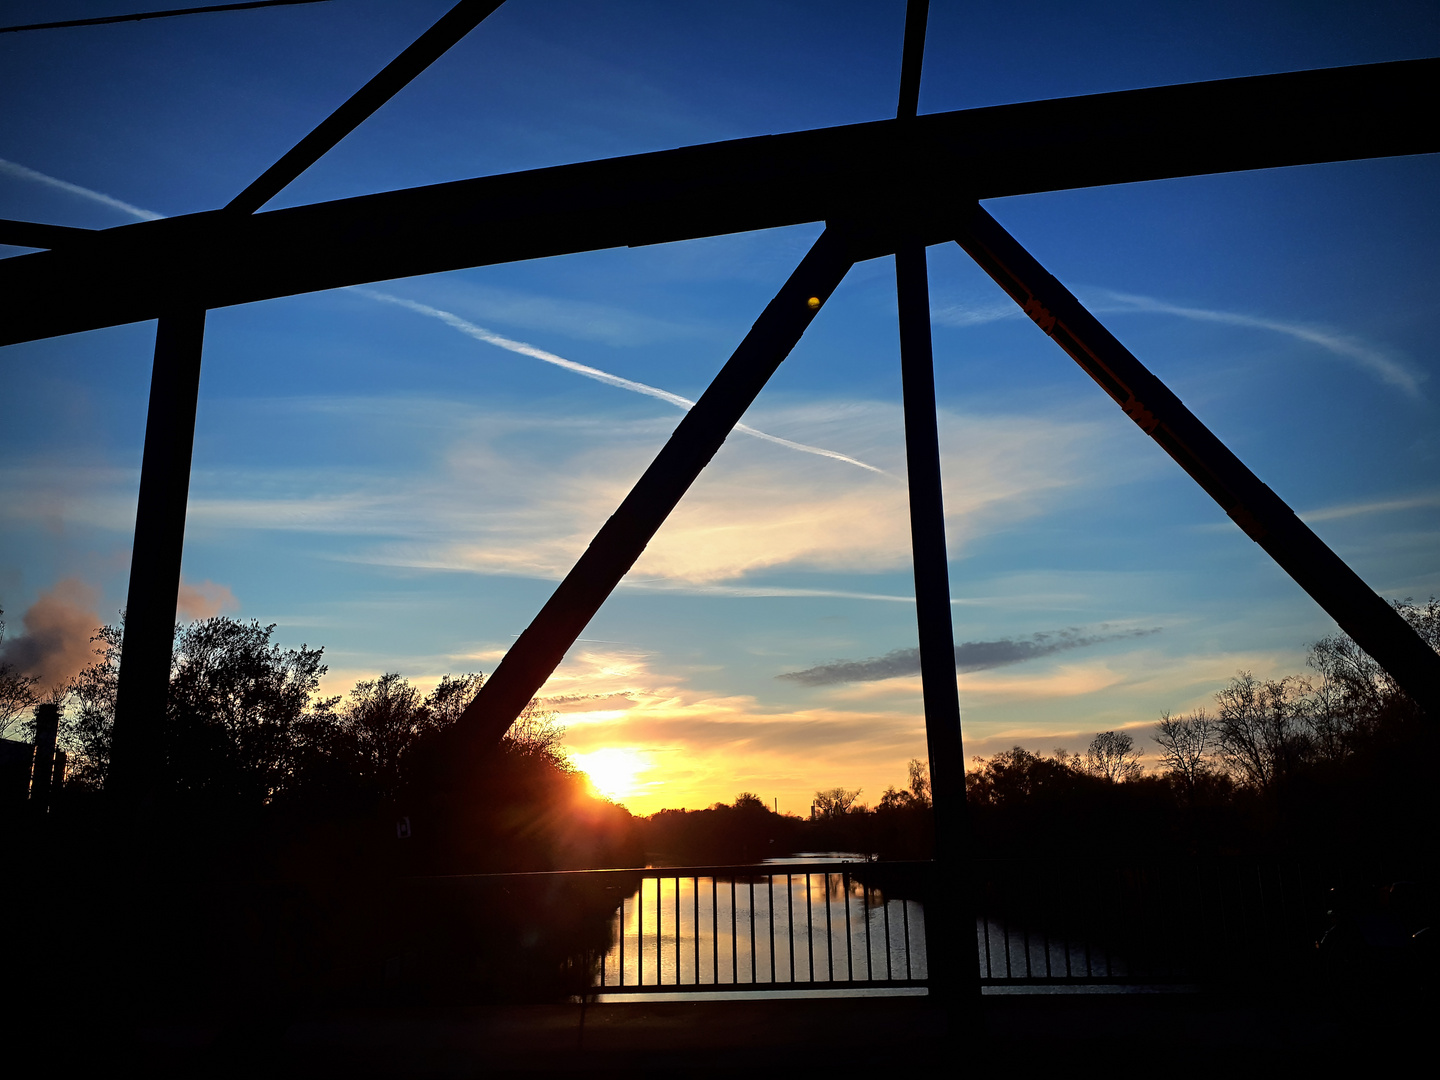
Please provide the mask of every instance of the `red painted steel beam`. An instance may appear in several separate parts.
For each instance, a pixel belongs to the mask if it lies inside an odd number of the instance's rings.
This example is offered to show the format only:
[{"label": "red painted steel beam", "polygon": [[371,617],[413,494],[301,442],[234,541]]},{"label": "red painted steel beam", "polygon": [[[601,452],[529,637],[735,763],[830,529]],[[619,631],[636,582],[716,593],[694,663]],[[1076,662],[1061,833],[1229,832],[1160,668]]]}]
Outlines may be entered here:
[{"label": "red painted steel beam", "polygon": [[978,204],[970,212],[957,242],[1005,292],[1121,406],[1125,413],[1204,489],[1251,539],[1261,546],[1433,718],[1440,719],[1440,656],[1294,513],[1292,509],[1246,466],[1155,376]]},{"label": "red painted steel beam", "polygon": [[529,626],[514,643],[456,724],[456,739],[465,746],[458,756],[461,764],[495,745],[544,683],[736,425],[853,264],[853,247],[834,228],[826,230],[762,313],[720,372],[673,432],[669,440]]},{"label": "red painted steel beam", "polygon": [[0,260],[1,344],[155,318],[182,286],[210,308],[380,280],[604,248],[649,244],[817,221],[883,219],[904,230],[926,233],[935,214],[966,200],[1135,181],[1440,150],[1440,125],[1415,124],[1413,103],[1440,95],[1440,60],[1431,59],[1236,79],[994,107],[741,140],[397,191],[240,217],[216,211],[106,230],[76,250],[55,250]]}]

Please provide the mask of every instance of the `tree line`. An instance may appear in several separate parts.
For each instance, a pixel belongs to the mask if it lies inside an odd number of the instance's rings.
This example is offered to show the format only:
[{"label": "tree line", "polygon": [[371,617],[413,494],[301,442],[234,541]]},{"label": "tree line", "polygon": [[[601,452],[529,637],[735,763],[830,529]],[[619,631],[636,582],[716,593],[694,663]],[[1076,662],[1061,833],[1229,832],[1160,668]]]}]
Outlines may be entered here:
[{"label": "tree line", "polygon": [[[327,672],[322,648],[284,648],[274,641],[274,626],[219,616],[176,627],[166,710],[159,719],[161,760],[150,763],[157,796],[171,812],[225,833],[288,835],[292,846],[311,833],[346,832],[351,850],[373,849],[373,870],[392,868],[397,821],[422,803],[445,735],[484,682],[481,673],[446,674],[428,694],[394,671],[358,681],[346,695],[323,696],[319,684]],[[467,806],[457,812],[469,822],[464,852],[447,857],[429,837],[414,837],[427,858],[407,854],[403,865],[412,871],[553,869],[625,864],[636,856],[629,812],[595,796],[565,754],[557,715],[531,702],[503,739],[488,765],[480,766]],[[97,629],[93,662],[49,696],[63,707],[58,741],[70,763],[60,813],[75,816],[99,809],[109,771],[124,625]],[[32,707],[39,695],[25,677],[8,673],[11,699]],[[10,725],[33,737],[34,718]]]},{"label": "tree line", "polygon": [[[1152,729],[1159,767],[1145,770],[1142,751],[1128,731],[1099,732],[1082,755],[1059,749],[1046,756],[1017,747],[981,761],[967,776],[967,801],[981,851],[993,855],[1020,855],[1030,852],[1083,855],[1101,850],[1172,854],[1269,853],[1380,861],[1421,873],[1434,859],[1421,839],[1433,819],[1433,770],[1437,740],[1435,725],[1377,664],[1347,636],[1338,633],[1313,643],[1307,658],[1308,673],[1265,679],[1242,669],[1214,694],[1214,705],[1181,715],[1163,713]],[[1440,651],[1440,603],[1433,597],[1426,603],[1396,602],[1397,610],[1430,646]]]},{"label": "tree line", "polygon": [[703,810],[663,809],[636,821],[648,862],[659,865],[713,865],[757,863],[771,857],[806,853],[845,853],[890,859],[929,859],[934,840],[928,767],[918,759],[908,762],[908,787],[888,787],[874,809],[860,801],[861,790],[838,787],[816,791],[810,817],[775,813],[756,793],[740,792],[732,804],[717,803]]}]

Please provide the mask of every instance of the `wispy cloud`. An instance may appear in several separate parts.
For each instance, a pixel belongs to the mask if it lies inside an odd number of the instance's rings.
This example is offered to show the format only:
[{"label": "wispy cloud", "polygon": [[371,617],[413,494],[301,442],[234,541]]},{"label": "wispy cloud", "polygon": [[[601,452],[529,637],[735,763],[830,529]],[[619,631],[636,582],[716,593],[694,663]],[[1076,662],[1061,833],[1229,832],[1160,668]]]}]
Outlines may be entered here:
[{"label": "wispy cloud", "polygon": [[931,311],[932,322],[942,325],[959,328],[981,325],[1022,315],[1021,309],[1012,301],[1007,298],[1001,300],[972,302],[966,303],[932,304]]},{"label": "wispy cloud", "polygon": [[121,211],[140,220],[159,220],[167,215],[144,209],[104,193],[54,177],[11,161],[0,159],[0,172],[21,179],[49,186]]},{"label": "wispy cloud", "polygon": [[[1075,628],[1036,633],[1027,638],[966,642],[954,648],[956,669],[962,673],[989,670],[1067,651],[1111,641],[1144,637],[1160,632],[1159,628],[1137,629],[1106,633],[1103,626],[1100,633],[1085,633]],[[810,686],[877,681],[920,674],[919,648],[895,650],[880,657],[861,660],[841,661],[783,674],[776,677]]]},{"label": "wispy cloud", "polygon": [[[1326,328],[1292,321],[1223,310],[1182,305],[1151,297],[1100,288],[1080,289],[1088,309],[1097,314],[1151,313],[1279,333],[1321,348],[1350,362],[1411,397],[1417,398],[1421,395],[1420,384],[1426,377],[1383,349],[1354,336]],[[1020,316],[1020,309],[1011,300],[972,300],[932,305],[931,316],[935,323],[962,329]]]},{"label": "wispy cloud", "polygon": [[1416,372],[1383,350],[1354,336],[1306,324],[1221,310],[1183,306],[1149,297],[1100,289],[1092,292],[1103,302],[1091,306],[1096,312],[1147,312],[1276,332],[1319,347],[1350,361],[1388,385],[1396,387],[1412,398],[1420,397],[1420,383],[1425,377],[1424,372]]},{"label": "wispy cloud", "polygon": [[[693,407],[695,401],[644,383],[628,379],[564,358],[532,345],[501,336],[445,310],[364,287],[353,287],[353,291],[374,299],[398,305],[419,314],[438,319],[455,329],[477,340],[560,367],[574,373],[624,390],[658,399],[686,411]],[[884,474],[885,470],[839,452],[790,440],[764,432],[744,424],[737,424],[734,430],[790,449],[839,461],[876,473]]]},{"label": "wispy cloud", "polygon": [[[276,530],[328,534],[330,557],[369,564],[555,579],[564,575],[630,488],[674,423],[670,416],[618,424],[601,416],[480,410],[433,398],[387,399],[383,409],[364,399],[279,400],[272,407],[303,412],[332,439],[424,438],[435,459],[389,471],[296,467],[196,472],[187,522],[196,530]],[[781,470],[763,442],[746,439],[728,441],[646,550],[631,576],[643,588],[730,586],[775,591],[745,578],[775,568],[875,574],[905,569],[910,559],[906,487],[869,471],[835,468],[822,458],[799,454]],[[958,559],[975,540],[1127,477],[1086,468],[1089,450],[1115,436],[1099,425],[1054,412],[1036,416],[967,414],[939,412],[943,457],[961,464],[944,472],[949,550]],[[778,420],[816,444],[841,434],[868,457],[900,474],[904,468],[903,424],[899,405],[821,401],[761,413],[760,423]]]},{"label": "wispy cloud", "polygon": [[1396,512],[1405,510],[1440,507],[1440,491],[1416,496],[1345,504],[1303,512],[1298,515],[1307,522],[1334,520],[1377,513]]},{"label": "wispy cloud", "polygon": [[577,340],[598,341],[612,346],[627,347],[668,340],[709,336],[713,331],[702,324],[677,322],[607,304],[565,297],[555,297],[475,282],[447,275],[427,280],[425,287],[428,298],[435,304],[466,318],[558,334]]}]

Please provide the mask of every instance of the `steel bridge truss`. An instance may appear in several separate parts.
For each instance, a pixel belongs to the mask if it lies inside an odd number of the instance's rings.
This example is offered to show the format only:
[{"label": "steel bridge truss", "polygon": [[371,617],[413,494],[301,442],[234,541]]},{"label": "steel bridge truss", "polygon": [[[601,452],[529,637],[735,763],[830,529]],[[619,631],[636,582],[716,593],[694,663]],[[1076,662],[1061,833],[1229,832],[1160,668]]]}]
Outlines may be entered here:
[{"label": "steel bridge truss", "polygon": [[[965,857],[963,754],[950,612],[925,258],[927,245],[956,242],[1081,369],[1433,717],[1440,717],[1440,657],[1070,293],[981,207],[981,200],[1028,193],[1440,150],[1440,126],[1416,121],[1417,104],[1440,92],[1440,59],[1426,59],[1180,85],[917,116],[927,4],[912,0],[907,12],[899,107],[893,120],[737,140],[402,190],[260,213],[264,204],[500,5],[498,0],[464,0],[223,209],[98,231],[0,221],[0,242],[48,249],[0,261],[0,294],[10,299],[0,323],[0,345],[151,319],[158,320],[117,707],[110,788],[123,803],[146,789],[165,703],[182,550],[206,310],[400,277],[608,248],[653,244],[820,221],[827,227],[620,506],[486,682],[454,728],[456,772],[496,744],[630,568],[857,260],[895,257],[909,489],[925,713],[937,820],[937,864],[958,870]],[[973,943],[929,941],[929,949],[952,950],[973,968]]]}]

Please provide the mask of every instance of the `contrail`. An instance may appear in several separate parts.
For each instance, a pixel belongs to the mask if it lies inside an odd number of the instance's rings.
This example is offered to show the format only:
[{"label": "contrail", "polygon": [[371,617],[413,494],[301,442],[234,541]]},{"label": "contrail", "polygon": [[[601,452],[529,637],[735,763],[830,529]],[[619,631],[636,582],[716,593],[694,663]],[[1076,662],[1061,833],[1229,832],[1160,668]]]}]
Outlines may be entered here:
[{"label": "contrail", "polygon": [[[471,337],[506,350],[546,362],[591,379],[629,391],[658,399],[686,411],[696,404],[692,400],[650,385],[618,376],[562,357],[526,343],[503,337],[445,310],[356,285],[352,290],[373,299],[394,304],[423,315],[437,319]],[[736,424],[736,431],[798,451],[837,460],[878,474],[890,476],[885,470],[838,452],[782,438],[743,424]]]},{"label": "contrail", "polygon": [[156,220],[164,218],[166,215],[143,209],[113,197],[73,183],[53,177],[13,162],[0,158],[0,172],[14,176],[18,178],[40,183],[95,201],[121,211],[141,220]]},{"label": "contrail", "polygon": [[[1413,398],[1421,397],[1419,383],[1423,378],[1380,350],[1354,337],[1303,324],[1227,311],[1183,306],[1149,297],[1096,288],[1079,290],[1092,299],[1086,305],[1095,314],[1123,314],[1143,312],[1169,315],[1197,321],[1212,322],[1280,333],[1319,347],[1354,362],[1385,383],[1398,388]],[[931,316],[934,322],[961,329],[1020,316],[1022,311],[1016,305],[987,304],[954,304],[932,307]]]},{"label": "contrail", "polygon": [[[1111,301],[1115,306],[1091,305],[1096,312],[1147,312],[1271,331],[1288,335],[1349,359],[1412,398],[1421,398],[1420,381],[1424,378],[1377,349],[1353,337],[1302,324],[1220,310],[1186,307],[1139,295],[1098,289],[1086,291]],[[439,319],[479,340],[566,368],[584,376],[625,389],[664,400],[687,411],[694,403],[685,398],[561,358],[522,342],[501,337],[446,311],[357,286],[356,291]],[[0,173],[47,185],[119,210],[141,220],[158,220],[167,216],[141,208],[117,198],[0,158]],[[1019,315],[1018,308],[999,304],[978,306],[951,305],[931,308],[932,320],[956,327],[969,327]],[[796,450],[842,461],[885,476],[889,473],[846,455],[784,439],[741,424],[735,430]]]},{"label": "contrail", "polygon": [[1099,294],[1119,305],[1108,309],[1117,312],[1141,311],[1173,315],[1194,320],[1212,322],[1278,332],[1320,347],[1355,362],[1388,384],[1397,387],[1413,398],[1420,398],[1419,376],[1380,351],[1352,337],[1301,324],[1225,311],[1181,306],[1143,296],[1098,289]]}]

